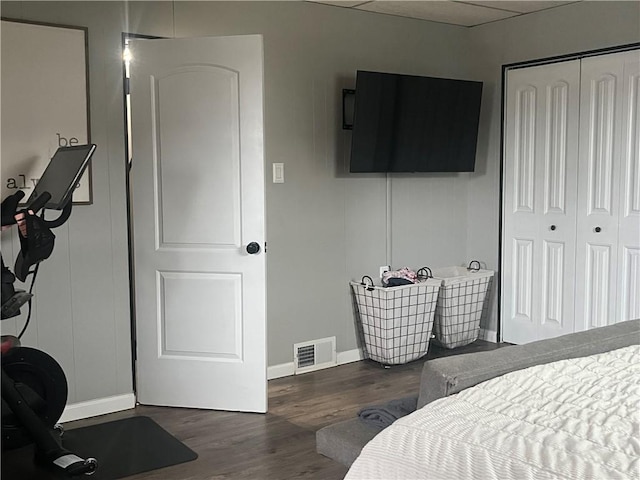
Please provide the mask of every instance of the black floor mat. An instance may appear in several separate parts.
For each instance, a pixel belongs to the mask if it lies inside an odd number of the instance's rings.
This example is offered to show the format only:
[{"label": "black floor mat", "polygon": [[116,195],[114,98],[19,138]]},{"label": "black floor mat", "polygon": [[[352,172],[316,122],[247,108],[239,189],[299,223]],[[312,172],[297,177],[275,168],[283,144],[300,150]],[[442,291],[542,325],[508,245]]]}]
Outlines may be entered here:
[{"label": "black floor mat", "polygon": [[[194,460],[198,455],[158,425],[150,417],[138,416],[66,431],[63,443],[64,447],[83,458],[92,457],[98,459],[98,470],[90,478],[94,480],[114,480],[140,473]],[[2,480],[34,478],[42,479],[49,478],[59,478],[58,475],[43,476],[43,470],[34,471],[33,460],[29,453],[20,452],[21,449],[13,452],[23,458],[14,457],[7,463],[13,451],[3,452]],[[21,467],[29,468],[28,471],[19,472]],[[6,466],[12,471],[6,471]]]}]

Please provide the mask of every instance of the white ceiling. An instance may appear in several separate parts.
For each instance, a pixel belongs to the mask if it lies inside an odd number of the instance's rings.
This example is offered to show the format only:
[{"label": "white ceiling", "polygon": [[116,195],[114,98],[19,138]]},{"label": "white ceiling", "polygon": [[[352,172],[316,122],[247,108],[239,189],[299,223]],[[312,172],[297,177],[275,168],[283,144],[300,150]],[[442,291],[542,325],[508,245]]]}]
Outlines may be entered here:
[{"label": "white ceiling", "polygon": [[447,0],[415,0],[411,1],[393,0],[358,1],[322,0],[307,0],[316,3],[383,14],[413,18],[470,27],[560,6],[565,4],[576,3],[576,0],[568,1],[542,0],[533,1],[523,0],[487,0],[469,1]]}]

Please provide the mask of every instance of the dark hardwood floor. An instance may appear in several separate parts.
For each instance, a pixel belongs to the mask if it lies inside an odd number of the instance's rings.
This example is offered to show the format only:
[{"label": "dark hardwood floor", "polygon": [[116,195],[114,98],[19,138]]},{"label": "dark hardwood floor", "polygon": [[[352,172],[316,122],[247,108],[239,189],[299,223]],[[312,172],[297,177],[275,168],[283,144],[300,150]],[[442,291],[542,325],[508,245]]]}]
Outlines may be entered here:
[{"label": "dark hardwood floor", "polygon": [[[213,480],[224,479],[253,480],[272,479],[276,480],[299,479],[338,480],[345,476],[347,468],[315,452],[315,432],[324,426],[354,417],[362,406],[384,403],[392,399],[417,394],[424,358],[408,364],[386,368],[369,361],[356,362],[301,375],[282,378],[269,381],[269,413],[255,414],[174,408],[140,406],[131,410],[69,423],[64,428],[70,429],[138,415],[148,416],[200,455],[195,461],[129,477],[128,480]],[[32,466],[29,450],[22,449],[2,453],[2,480],[44,480],[52,478],[49,473]],[[427,358],[498,348],[496,344],[479,341],[453,351],[431,346]]]}]

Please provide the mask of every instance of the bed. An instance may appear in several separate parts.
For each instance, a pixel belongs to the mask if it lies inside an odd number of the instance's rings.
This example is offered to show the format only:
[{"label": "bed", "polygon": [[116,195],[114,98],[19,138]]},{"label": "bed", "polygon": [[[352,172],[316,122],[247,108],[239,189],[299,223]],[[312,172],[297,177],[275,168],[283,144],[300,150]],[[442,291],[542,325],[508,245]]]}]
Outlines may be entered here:
[{"label": "bed", "polygon": [[400,419],[377,435],[366,445],[348,472],[345,480],[440,479],[630,479],[637,480],[640,476],[640,346],[632,345],[603,353],[549,363],[515,371],[479,384],[454,395],[436,400],[413,413]]}]

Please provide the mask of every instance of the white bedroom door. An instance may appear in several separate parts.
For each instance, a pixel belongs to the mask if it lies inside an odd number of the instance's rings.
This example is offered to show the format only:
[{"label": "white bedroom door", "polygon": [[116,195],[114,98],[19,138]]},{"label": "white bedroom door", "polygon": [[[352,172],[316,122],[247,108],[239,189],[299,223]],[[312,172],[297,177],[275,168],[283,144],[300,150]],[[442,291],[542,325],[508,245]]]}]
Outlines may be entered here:
[{"label": "white bedroom door", "polygon": [[138,402],[144,404],[259,412],[267,411],[265,288],[265,236],[263,130],[263,56],[262,37],[258,35],[152,40],[131,40],[132,184],[137,357],[136,364],[136,390]]},{"label": "white bedroom door", "polygon": [[505,122],[503,229],[502,303],[502,341],[520,344],[535,340],[573,332],[574,328],[575,229],[576,213],[575,195],[577,178],[577,145],[579,118],[579,84],[580,62],[576,60],[554,64],[512,70],[508,72],[507,83]]}]

